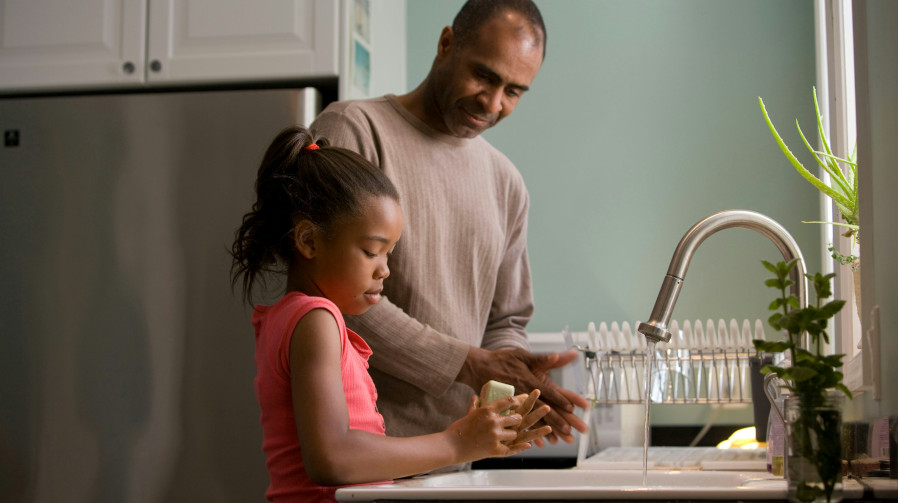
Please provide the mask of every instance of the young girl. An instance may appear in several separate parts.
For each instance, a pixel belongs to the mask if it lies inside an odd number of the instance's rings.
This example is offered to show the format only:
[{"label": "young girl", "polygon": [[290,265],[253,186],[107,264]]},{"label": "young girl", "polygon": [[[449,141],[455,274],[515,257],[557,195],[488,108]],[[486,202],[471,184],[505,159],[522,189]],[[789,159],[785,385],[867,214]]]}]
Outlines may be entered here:
[{"label": "young girl", "polygon": [[[250,304],[254,287],[272,272],[286,274],[286,294],[273,306],[256,306],[252,320],[256,334],[256,392],[260,403],[263,444],[270,481],[266,496],[271,501],[334,501],[335,486],[388,480],[492,456],[507,456],[528,449],[531,441],[550,433],[550,427],[528,429],[549,411],[547,405],[531,411],[539,390],[481,405],[473,395],[467,414],[440,433],[408,438],[386,437],[383,419],[376,409],[376,391],[367,371],[370,348],[358,335],[345,328],[342,313],[360,314],[379,301],[383,283],[389,274],[387,259],[399,238],[404,224],[397,191],[385,175],[358,154],[328,145],[324,138],[314,139],[308,130],[297,126],[284,129],[267,149],[257,175],[255,203],[238,230],[231,251],[233,256],[232,283],[242,282],[244,298]],[[511,408],[512,414],[499,414]]]}]

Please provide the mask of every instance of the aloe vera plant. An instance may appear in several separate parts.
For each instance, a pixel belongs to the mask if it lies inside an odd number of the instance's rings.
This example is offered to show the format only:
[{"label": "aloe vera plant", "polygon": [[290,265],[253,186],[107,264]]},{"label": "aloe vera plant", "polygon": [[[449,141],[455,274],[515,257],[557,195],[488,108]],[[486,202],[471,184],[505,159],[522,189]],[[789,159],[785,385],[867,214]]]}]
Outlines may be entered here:
[{"label": "aloe vera plant", "polygon": [[[849,229],[843,235],[850,238],[856,243],[858,238],[859,230],[858,195],[858,182],[856,156],[856,147],[846,160],[833,154],[823,127],[822,119],[819,109],[815,88],[813,88],[814,105],[817,118],[817,126],[823,150],[815,150],[808,141],[796,119],[796,127],[806,147],[821,168],[829,174],[830,184],[826,183],[808,170],[804,166],[790,150],[774,126],[765,107],[763,99],[759,97],[759,103],[766,122],[780,148],[798,173],[818,189],[833,200],[841,215],[843,222],[821,222],[817,221],[804,223],[828,223]],[[858,257],[844,256],[834,253],[834,257],[843,264],[855,262]],[[847,168],[843,172],[842,164]]]}]

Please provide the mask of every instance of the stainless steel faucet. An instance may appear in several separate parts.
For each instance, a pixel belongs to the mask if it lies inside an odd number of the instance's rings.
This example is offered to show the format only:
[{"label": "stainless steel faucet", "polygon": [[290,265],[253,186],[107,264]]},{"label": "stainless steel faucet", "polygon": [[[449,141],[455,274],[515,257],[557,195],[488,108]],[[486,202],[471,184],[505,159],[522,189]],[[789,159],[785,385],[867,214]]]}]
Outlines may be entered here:
[{"label": "stainless steel faucet", "polygon": [[680,241],[674,253],[651,314],[649,321],[638,324],[637,331],[645,336],[648,342],[670,341],[671,334],[667,328],[690,262],[701,243],[711,235],[723,229],[737,227],[752,229],[768,237],[781,252],[786,263],[795,258],[799,259],[797,267],[791,271],[790,278],[793,282],[792,293],[797,296],[800,306],[807,307],[807,293],[806,266],[800,250],[794,239],[780,224],[768,217],[759,213],[745,210],[727,210],[708,216],[689,229]]}]

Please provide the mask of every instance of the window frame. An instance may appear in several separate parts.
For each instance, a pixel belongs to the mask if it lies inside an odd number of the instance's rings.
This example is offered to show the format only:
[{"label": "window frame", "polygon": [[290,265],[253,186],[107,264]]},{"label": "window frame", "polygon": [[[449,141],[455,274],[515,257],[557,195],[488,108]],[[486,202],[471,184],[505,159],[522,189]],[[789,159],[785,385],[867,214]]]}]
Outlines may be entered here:
[{"label": "window frame", "polygon": [[[815,0],[815,13],[818,98],[824,129],[827,133],[834,154],[847,157],[857,143],[857,122],[852,4],[850,0]],[[864,365],[863,334],[855,290],[855,276],[850,266],[843,266],[833,259],[828,249],[831,244],[835,251],[844,255],[854,254],[860,256],[859,246],[853,246],[852,240],[841,235],[841,228],[828,224],[822,226],[821,235],[823,247],[822,265],[825,273],[836,272],[833,288],[834,297],[847,301],[845,307],[836,317],[831,351],[845,354],[843,371],[845,385],[855,393],[869,389],[872,381],[868,364]],[[821,221],[830,222],[838,218],[838,210],[832,200],[821,193]],[[822,168],[820,174],[825,183],[829,183],[829,176]]]}]

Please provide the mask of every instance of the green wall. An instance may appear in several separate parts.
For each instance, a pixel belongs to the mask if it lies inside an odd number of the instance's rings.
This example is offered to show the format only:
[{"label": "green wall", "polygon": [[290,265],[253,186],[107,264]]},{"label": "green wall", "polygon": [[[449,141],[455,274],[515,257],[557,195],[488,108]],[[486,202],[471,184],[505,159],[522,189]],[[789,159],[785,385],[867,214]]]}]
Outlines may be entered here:
[{"label": "green wall", "polygon": [[[777,147],[764,122],[757,102],[760,95],[786,140],[809,166],[810,158],[802,155],[794,121],[797,117],[807,134],[815,132],[811,88],[816,83],[812,0],[675,0],[537,0],[548,30],[547,56],[542,70],[512,116],[484,136],[512,159],[524,176],[531,195],[529,242],[537,309],[529,328],[533,332],[558,332],[566,324],[576,331],[585,330],[587,323],[647,319],[676,244],[688,228],[710,213],[733,208],[757,210],[782,223],[799,243],[812,271],[820,269],[820,226],[800,222],[818,219],[818,193],[793,170]],[[758,233],[735,228],[712,236],[699,250],[690,267],[673,319],[767,318],[766,307],[773,292],[762,285],[767,274],[759,260],[779,260],[778,250]],[[450,23],[463,1],[407,0],[409,89],[415,88],[430,68],[441,28]]]}]

